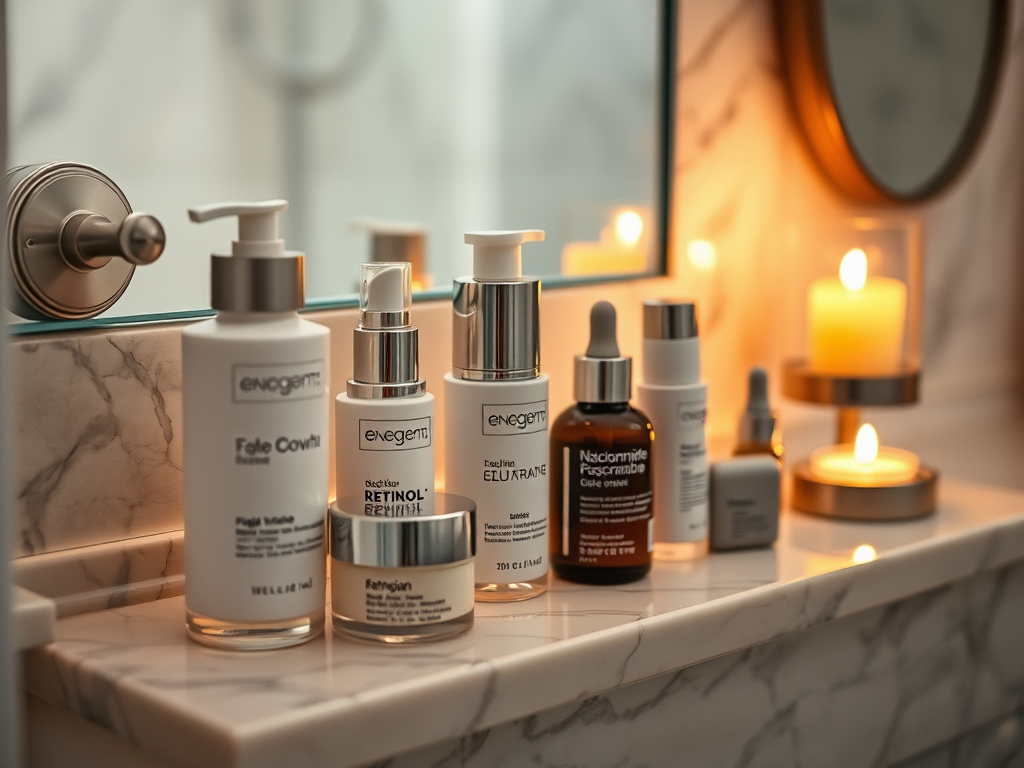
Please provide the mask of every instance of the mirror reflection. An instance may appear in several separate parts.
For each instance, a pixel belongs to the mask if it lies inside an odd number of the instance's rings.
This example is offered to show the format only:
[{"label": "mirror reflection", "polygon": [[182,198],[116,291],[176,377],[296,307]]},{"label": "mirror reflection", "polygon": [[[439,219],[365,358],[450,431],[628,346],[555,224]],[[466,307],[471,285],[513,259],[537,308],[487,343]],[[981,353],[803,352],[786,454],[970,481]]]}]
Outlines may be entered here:
[{"label": "mirror reflection", "polygon": [[359,263],[391,247],[373,239],[376,230],[392,243],[416,241],[422,255],[418,285],[447,290],[452,278],[470,270],[471,251],[462,241],[464,230],[542,228],[548,237],[524,256],[528,273],[572,277],[645,273],[662,269],[665,153],[662,143],[663,0],[296,0],[154,0],[142,4],[110,0],[9,0],[10,166],[66,159],[95,166],[117,183],[137,209],[157,216],[166,228],[167,248],[159,261],[136,271],[128,290],[106,316],[126,316],[208,308],[208,253],[228,249],[235,233],[229,221],[199,227],[188,222],[185,208],[221,201],[287,198],[291,206],[280,218],[287,247],[307,253],[307,300],[334,300],[355,290]]},{"label": "mirror reflection", "polygon": [[968,132],[973,132],[971,117],[985,96],[988,58],[998,48],[990,38],[1001,31],[991,29],[996,2],[975,0],[826,0],[823,5],[824,43],[837,110],[852,149],[871,177],[892,195],[913,196],[927,192],[957,159]]}]

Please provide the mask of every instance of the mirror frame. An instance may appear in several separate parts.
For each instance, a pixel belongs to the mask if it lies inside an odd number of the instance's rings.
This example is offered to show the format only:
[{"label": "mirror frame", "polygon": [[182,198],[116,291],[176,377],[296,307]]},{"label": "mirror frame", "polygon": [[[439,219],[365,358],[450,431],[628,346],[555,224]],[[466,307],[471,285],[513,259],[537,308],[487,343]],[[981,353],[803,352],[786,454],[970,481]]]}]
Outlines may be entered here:
[{"label": "mirror frame", "polygon": [[868,203],[911,203],[923,201],[942,191],[959,175],[976,148],[990,113],[1003,67],[1007,45],[1008,0],[989,0],[992,10],[987,32],[986,56],[968,117],[952,150],[936,173],[920,188],[910,193],[899,193],[887,188],[860,159],[848,135],[835,99],[827,61],[824,27],[824,0],[776,0],[776,19],[782,65],[797,118],[811,151],[826,174],[839,189],[852,197]]},{"label": "mirror frame", "polygon": [[[558,275],[540,276],[545,290],[661,277],[668,274],[668,249],[671,242],[672,196],[674,160],[674,136],[677,77],[676,70],[680,0],[657,0],[659,22],[656,53],[657,79],[655,86],[655,182],[653,198],[657,214],[657,233],[654,239],[655,261],[653,269],[631,274],[594,275],[582,277]],[[194,309],[145,315],[102,317],[79,320],[48,320],[6,324],[10,335],[17,336],[142,325],[186,322],[215,316],[213,309]],[[358,307],[358,294],[352,293],[331,297],[308,299],[301,313]],[[450,299],[452,288],[445,284],[413,294],[413,303]],[[0,0],[0,9],[5,5],[5,0]],[[3,259],[10,258],[5,250]],[[6,48],[6,37],[1,42]]]}]

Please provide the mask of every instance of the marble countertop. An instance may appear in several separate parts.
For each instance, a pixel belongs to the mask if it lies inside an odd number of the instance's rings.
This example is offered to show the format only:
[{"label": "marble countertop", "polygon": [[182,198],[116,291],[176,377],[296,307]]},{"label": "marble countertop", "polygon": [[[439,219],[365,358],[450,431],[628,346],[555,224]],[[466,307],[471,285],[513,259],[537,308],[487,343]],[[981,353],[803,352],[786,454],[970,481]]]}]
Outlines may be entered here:
[{"label": "marble countertop", "polygon": [[15,634],[15,648],[22,650],[51,643],[55,638],[56,606],[54,600],[41,596],[14,584],[12,599]]},{"label": "marble countertop", "polygon": [[801,630],[1024,558],[1024,493],[945,482],[937,515],[920,521],[882,524],[843,523],[792,513],[784,513],[779,540],[773,549],[717,554],[687,562],[657,563],[646,580],[619,587],[590,587],[553,580],[547,595],[518,604],[477,604],[475,628],[463,636],[437,644],[378,648],[329,635],[295,649],[246,654],[209,650],[185,639],[182,597],[58,620],[55,643],[28,653],[25,684],[32,693],[75,712],[149,752],[188,766],[355,766],[447,738],[460,736]]}]

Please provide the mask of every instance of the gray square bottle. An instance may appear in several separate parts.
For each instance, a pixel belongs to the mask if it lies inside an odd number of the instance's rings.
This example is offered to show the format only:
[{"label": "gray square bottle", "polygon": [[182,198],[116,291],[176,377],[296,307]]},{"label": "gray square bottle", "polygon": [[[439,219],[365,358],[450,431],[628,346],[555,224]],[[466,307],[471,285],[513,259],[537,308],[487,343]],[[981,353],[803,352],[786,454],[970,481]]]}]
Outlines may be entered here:
[{"label": "gray square bottle", "polygon": [[780,505],[780,469],[775,457],[764,455],[738,457],[712,464],[710,470],[710,519],[709,544],[711,549],[718,551],[771,545],[777,539]]}]

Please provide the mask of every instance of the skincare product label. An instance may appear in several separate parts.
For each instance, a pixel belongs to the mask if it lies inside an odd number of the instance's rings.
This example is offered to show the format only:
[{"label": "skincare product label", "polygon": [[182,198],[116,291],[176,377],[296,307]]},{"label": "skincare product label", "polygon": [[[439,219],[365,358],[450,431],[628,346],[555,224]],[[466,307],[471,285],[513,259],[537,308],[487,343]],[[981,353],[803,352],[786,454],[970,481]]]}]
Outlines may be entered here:
[{"label": "skincare product label", "polygon": [[252,365],[240,364],[232,367],[232,400],[236,403],[270,403],[288,400],[315,399],[322,398],[324,394],[324,359],[279,365]]},{"label": "skincare product label", "polygon": [[596,446],[563,446],[561,554],[579,564],[591,566],[627,566],[645,563],[653,546],[650,452],[647,448],[607,449]]},{"label": "skincare product label", "polygon": [[187,607],[194,613],[226,621],[272,621],[306,614],[319,609],[325,584],[325,516],[328,481],[328,397],[325,359],[327,335],[318,327],[295,318],[295,337],[262,341],[264,356],[282,361],[271,363],[247,356],[232,362],[227,344],[200,334],[183,334],[185,493]]},{"label": "skincare product label", "polygon": [[409,398],[372,400],[353,398],[343,393],[337,397],[335,409],[337,450],[336,457],[336,482],[338,499],[356,497],[365,505],[364,514],[383,515],[403,515],[431,513],[434,493],[434,397],[430,394]]},{"label": "skincare product label", "polygon": [[540,579],[548,570],[548,436],[547,377],[518,382],[472,382],[454,379],[449,374],[445,380],[447,402],[451,404],[446,410],[446,491],[472,499],[477,503],[476,564],[476,583],[481,584],[500,584]]},{"label": "skincare product label", "polygon": [[441,566],[394,568],[361,566],[332,559],[331,584],[333,612],[351,621],[396,627],[438,623],[460,617],[473,610],[474,594],[474,574],[472,560]]},{"label": "skincare product label", "polygon": [[654,442],[655,536],[658,543],[701,542],[707,535],[709,509],[708,492],[708,463],[705,432],[706,404],[706,387],[702,384],[681,386],[660,386],[642,385],[638,387],[638,403],[651,420],[657,437]]}]

